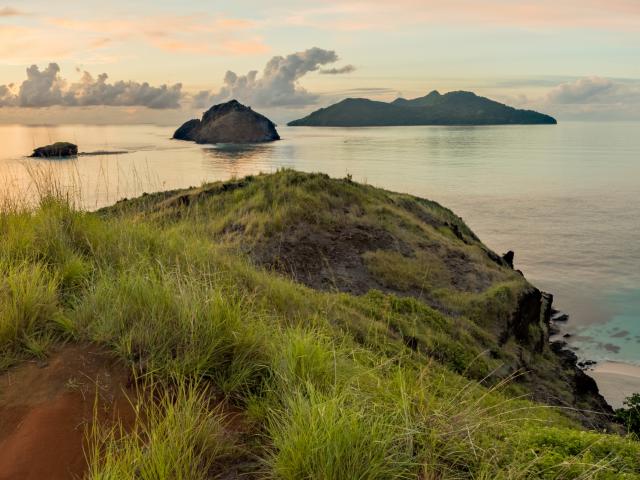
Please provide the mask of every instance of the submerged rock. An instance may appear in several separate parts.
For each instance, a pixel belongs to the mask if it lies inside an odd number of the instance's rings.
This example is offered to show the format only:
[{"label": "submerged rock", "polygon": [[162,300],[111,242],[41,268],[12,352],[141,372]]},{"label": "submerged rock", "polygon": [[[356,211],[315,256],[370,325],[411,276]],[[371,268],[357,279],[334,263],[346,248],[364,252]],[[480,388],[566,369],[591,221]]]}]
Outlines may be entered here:
[{"label": "submerged rock", "polygon": [[191,141],[202,144],[227,143],[254,143],[274,141],[280,139],[274,123],[266,117],[241,104],[236,99],[225,103],[214,106],[205,113],[201,120],[195,119],[189,120],[176,130],[173,137],[175,139]]},{"label": "submerged rock", "polygon": [[56,143],[34,149],[31,157],[48,158],[56,158],[77,156],[78,152],[78,147],[74,144],[67,142],[56,142]]},{"label": "submerged rock", "polygon": [[561,312],[556,312],[550,319],[554,322],[567,322],[569,319],[569,315]]}]

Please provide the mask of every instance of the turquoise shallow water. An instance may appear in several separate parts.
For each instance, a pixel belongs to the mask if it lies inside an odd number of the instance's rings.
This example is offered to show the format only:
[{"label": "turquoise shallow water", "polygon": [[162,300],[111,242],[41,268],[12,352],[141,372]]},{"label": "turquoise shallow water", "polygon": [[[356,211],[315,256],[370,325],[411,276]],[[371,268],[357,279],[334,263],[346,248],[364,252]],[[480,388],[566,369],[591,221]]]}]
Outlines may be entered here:
[{"label": "turquoise shallow water", "polygon": [[[556,306],[572,316],[563,331],[574,335],[568,339],[582,357],[597,360],[608,359],[640,364],[640,172],[640,124],[561,123],[554,126],[334,128],[319,129],[278,127],[283,140],[272,144],[249,146],[202,146],[169,140],[173,129],[159,126],[104,126],[70,125],[51,127],[0,126],[0,195],[29,199],[35,191],[26,167],[41,173],[52,173],[78,190],[85,208],[94,208],[148,191],[191,186],[206,181],[287,167],[308,171],[321,171],[340,178],[349,173],[359,181],[436,200],[460,214],[488,246],[501,253],[512,248],[516,253],[516,264],[534,284],[555,294]],[[60,140],[78,142],[81,151],[130,150],[126,155],[80,157],[77,161],[25,160],[33,147]]]},{"label": "turquoise shallow water", "polygon": [[590,359],[597,358],[605,358],[612,361],[640,364],[639,358],[640,346],[640,289],[629,290],[623,289],[608,296],[605,301],[612,311],[605,322],[584,326],[578,325],[569,327],[575,332],[575,337],[570,338],[571,344],[578,348],[578,351],[582,357]]}]

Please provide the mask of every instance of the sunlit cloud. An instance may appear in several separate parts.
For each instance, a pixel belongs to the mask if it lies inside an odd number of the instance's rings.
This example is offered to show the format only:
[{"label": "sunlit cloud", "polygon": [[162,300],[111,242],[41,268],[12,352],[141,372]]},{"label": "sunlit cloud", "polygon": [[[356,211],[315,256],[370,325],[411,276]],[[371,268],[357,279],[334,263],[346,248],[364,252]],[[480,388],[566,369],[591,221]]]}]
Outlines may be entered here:
[{"label": "sunlit cloud", "polygon": [[108,76],[104,73],[95,78],[85,70],[79,82],[69,82],[60,75],[60,67],[55,63],[51,63],[45,68],[41,69],[35,64],[26,69],[27,77],[17,89],[15,85],[0,85],[0,107],[25,107],[38,108],[56,106],[76,107],[81,106],[142,106],[154,109],[170,109],[179,107],[182,96],[182,84],[153,86],[146,82],[124,81],[108,82]]},{"label": "sunlit cloud", "polygon": [[1,8],[0,9],[0,17],[11,17],[24,15],[24,12],[21,11],[17,9],[10,7],[3,7]]},{"label": "sunlit cloud", "polygon": [[380,0],[359,1],[345,0],[328,0],[318,7],[295,9],[284,16],[284,23],[305,27],[347,31],[362,30],[387,30],[427,24],[438,26],[444,25],[517,28],[532,29],[547,29],[556,27],[577,28],[640,30],[640,2],[633,0],[566,0],[559,2],[552,0],[489,0],[481,2],[474,0],[399,0],[392,2]]},{"label": "sunlit cloud", "polygon": [[154,16],[145,18],[104,20],[80,20],[65,18],[47,18],[47,24],[69,31],[80,32],[91,35],[99,31],[107,46],[106,39],[110,45],[134,42],[141,42],[165,52],[176,53],[223,55],[250,55],[268,52],[269,48],[260,36],[249,33],[255,24],[249,20],[230,18],[212,18],[206,15],[180,15],[176,16]]},{"label": "sunlit cloud", "polygon": [[200,91],[194,98],[194,106],[202,108],[213,103],[235,99],[259,107],[299,107],[316,104],[320,96],[308,91],[298,84],[299,80],[308,73],[318,71],[322,65],[335,63],[339,58],[336,52],[315,47],[285,56],[276,56],[268,61],[261,75],[255,70],[251,71],[244,75],[239,75],[232,71],[227,71],[224,80],[224,86],[217,92]]},{"label": "sunlit cloud", "polygon": [[[45,58],[56,58],[61,59],[69,57],[77,47],[74,43],[72,36],[58,35],[54,36],[46,35],[38,28],[12,25],[3,25],[0,29],[0,60],[6,63],[21,64],[27,64]],[[88,50],[85,44],[84,48]]]}]

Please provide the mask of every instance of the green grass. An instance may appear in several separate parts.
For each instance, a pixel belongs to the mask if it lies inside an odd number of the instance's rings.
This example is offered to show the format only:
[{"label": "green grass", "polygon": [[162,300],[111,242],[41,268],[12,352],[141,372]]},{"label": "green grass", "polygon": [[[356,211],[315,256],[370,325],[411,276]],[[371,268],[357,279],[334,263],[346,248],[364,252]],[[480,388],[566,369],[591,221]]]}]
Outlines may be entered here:
[{"label": "green grass", "polygon": [[[252,478],[309,479],[585,479],[640,478],[640,444],[628,437],[586,431],[564,411],[531,402],[513,369],[502,371],[505,364],[514,365],[529,347],[526,343],[498,343],[500,328],[527,284],[521,277],[490,260],[484,247],[453,213],[433,203],[317,175],[285,172],[183,192],[150,195],[98,214],[76,211],[63,199],[47,196],[36,209],[5,209],[0,219],[0,369],[28,357],[46,355],[49,346],[65,341],[91,341],[108,347],[143,377],[138,398],[132,399],[138,415],[132,429],[98,423],[89,435],[91,448],[87,451],[90,478],[215,479],[222,466],[253,459]],[[253,264],[245,247],[303,220],[318,226],[334,225],[334,210],[345,213],[338,222],[360,221],[382,226],[413,248],[426,238],[439,247],[432,251],[463,252],[471,266],[459,289],[451,286],[448,267],[436,255],[432,271],[427,269],[430,257],[417,258],[426,264],[408,269],[407,288],[424,287],[427,301],[397,292],[371,291],[365,295],[313,290]],[[391,254],[375,253],[373,272],[392,284],[406,272]],[[245,423],[240,437],[225,427],[225,412],[239,412]],[[189,207],[175,205],[176,197],[190,195]],[[529,352],[543,366],[551,359]],[[242,224],[243,235],[228,226]],[[415,212],[430,223],[418,223]]]},{"label": "green grass", "polygon": [[225,430],[225,417],[209,404],[207,391],[183,380],[169,389],[147,386],[145,395],[154,397],[143,403],[136,405],[136,419],[129,431],[119,424],[107,428],[96,420],[89,434],[90,446],[88,451],[90,470],[87,476],[92,480],[116,480],[128,478],[147,480],[165,479],[186,480],[206,480],[214,463],[233,452],[234,446]]}]

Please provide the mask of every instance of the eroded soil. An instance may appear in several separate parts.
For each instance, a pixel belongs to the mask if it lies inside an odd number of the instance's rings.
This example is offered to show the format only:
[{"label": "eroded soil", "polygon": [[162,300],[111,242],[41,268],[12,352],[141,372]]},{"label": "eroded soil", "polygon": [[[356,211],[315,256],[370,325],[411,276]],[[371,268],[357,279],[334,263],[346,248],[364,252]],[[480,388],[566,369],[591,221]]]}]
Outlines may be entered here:
[{"label": "eroded soil", "polygon": [[132,422],[135,417],[128,398],[133,398],[133,391],[128,388],[129,371],[104,350],[94,345],[73,345],[60,346],[46,361],[27,362],[0,375],[0,480],[49,480],[81,478],[87,467],[85,456],[87,441],[86,433],[95,416],[102,422],[120,418],[125,425]]}]

